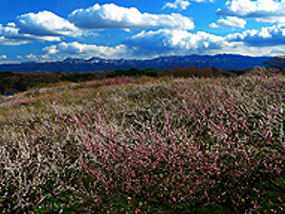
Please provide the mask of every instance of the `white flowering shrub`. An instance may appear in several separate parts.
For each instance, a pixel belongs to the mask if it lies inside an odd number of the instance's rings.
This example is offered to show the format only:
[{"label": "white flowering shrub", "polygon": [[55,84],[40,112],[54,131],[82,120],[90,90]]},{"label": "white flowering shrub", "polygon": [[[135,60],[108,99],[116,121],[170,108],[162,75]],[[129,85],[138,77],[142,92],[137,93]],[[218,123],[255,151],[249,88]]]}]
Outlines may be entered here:
[{"label": "white flowering shrub", "polygon": [[285,176],[284,169],[285,161],[284,114],[285,102],[285,79],[282,75],[263,76],[259,74],[234,78],[180,79],[166,78],[144,83],[130,78],[118,78],[102,82],[98,81],[78,84],[60,91],[52,88],[43,93],[20,96],[8,101],[1,101],[0,114],[0,127],[1,131],[0,146],[0,209],[3,213],[46,212],[97,213],[157,213],[170,211],[177,212],[208,212],[220,210],[226,213],[282,213],[285,208]]}]

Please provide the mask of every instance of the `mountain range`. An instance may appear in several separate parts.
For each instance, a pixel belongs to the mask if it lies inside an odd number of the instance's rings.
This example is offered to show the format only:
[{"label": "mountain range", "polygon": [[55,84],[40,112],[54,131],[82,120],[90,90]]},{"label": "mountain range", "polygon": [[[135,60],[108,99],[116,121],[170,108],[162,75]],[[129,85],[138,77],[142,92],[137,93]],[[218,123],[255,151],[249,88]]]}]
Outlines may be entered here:
[{"label": "mountain range", "polygon": [[208,67],[214,67],[218,69],[229,70],[241,70],[258,66],[262,66],[264,62],[272,57],[253,57],[240,55],[226,54],[213,55],[215,56],[205,55],[169,56],[165,56],[152,59],[142,60],[134,59],[130,60],[122,59],[106,59],[95,57],[86,60],[78,58],[67,58],[61,61],[45,62],[26,62],[18,64],[0,64],[0,71],[30,72],[100,72],[110,70],[128,69],[133,68],[140,69],[144,69],[167,70],[177,66],[185,66],[183,67],[198,66],[199,68]]}]

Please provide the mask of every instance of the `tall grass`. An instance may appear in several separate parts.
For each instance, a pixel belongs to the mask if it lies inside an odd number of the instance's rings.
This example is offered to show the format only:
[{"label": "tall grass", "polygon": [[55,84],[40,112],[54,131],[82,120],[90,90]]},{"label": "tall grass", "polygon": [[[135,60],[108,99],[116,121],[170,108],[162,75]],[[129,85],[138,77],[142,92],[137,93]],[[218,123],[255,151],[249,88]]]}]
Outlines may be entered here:
[{"label": "tall grass", "polygon": [[280,75],[265,76],[261,75],[252,75],[233,78],[176,79],[170,78],[159,79],[143,78],[139,81],[129,77],[60,86],[40,91],[30,91],[17,97],[1,100],[0,115],[0,127],[1,131],[0,146],[0,209],[3,213],[12,212],[39,212],[37,213],[68,211],[73,212],[148,213],[171,212],[205,213],[214,211],[228,213],[282,213],[285,208],[285,179],[284,175],[285,155],[284,121],[285,95],[285,78]]}]

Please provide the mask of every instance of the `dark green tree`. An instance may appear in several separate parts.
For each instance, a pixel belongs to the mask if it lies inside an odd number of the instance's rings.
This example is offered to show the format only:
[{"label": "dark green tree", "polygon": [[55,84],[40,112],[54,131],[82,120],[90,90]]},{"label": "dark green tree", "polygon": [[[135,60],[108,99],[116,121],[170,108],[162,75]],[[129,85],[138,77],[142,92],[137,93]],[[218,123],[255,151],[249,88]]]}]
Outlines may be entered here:
[{"label": "dark green tree", "polygon": [[277,56],[263,62],[263,64],[264,64],[269,67],[277,69],[280,71],[281,71],[285,70],[285,55],[281,55],[283,56]]}]

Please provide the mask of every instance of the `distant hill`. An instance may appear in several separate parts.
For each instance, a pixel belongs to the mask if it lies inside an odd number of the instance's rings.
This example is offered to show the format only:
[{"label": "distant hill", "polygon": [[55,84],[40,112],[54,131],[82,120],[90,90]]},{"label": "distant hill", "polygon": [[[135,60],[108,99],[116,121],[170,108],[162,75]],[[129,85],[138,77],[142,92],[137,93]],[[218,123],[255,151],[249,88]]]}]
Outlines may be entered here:
[{"label": "distant hill", "polygon": [[94,57],[86,60],[75,58],[67,58],[63,61],[51,62],[43,62],[39,63],[33,62],[27,62],[19,64],[4,64],[0,65],[0,71],[32,72],[100,72],[109,70],[128,69],[132,68],[143,69],[148,69],[165,70],[170,69],[176,66],[198,66],[199,68],[208,67],[214,67],[225,70],[241,70],[257,66],[261,66],[264,61],[269,59],[271,57],[252,57],[239,55],[225,54],[211,56],[207,55],[202,56],[198,55],[178,56],[168,56],[145,60],[131,60],[121,59],[117,60]]}]

